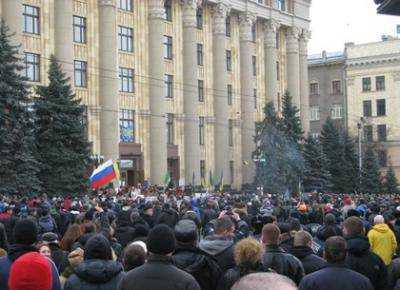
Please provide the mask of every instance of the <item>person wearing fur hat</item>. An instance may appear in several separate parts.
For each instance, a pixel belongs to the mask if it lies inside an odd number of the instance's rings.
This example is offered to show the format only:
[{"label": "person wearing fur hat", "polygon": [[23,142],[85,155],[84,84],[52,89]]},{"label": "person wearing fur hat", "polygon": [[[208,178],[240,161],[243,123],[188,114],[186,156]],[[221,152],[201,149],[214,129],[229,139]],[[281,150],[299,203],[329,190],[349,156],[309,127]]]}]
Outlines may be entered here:
[{"label": "person wearing fur hat", "polygon": [[[9,290],[8,286],[10,271],[13,264],[18,258],[25,254],[34,252],[38,252],[37,248],[34,246],[37,241],[38,231],[37,224],[33,221],[29,219],[22,219],[17,222],[14,228],[14,241],[15,243],[10,246],[8,252],[6,256],[0,258],[0,290]],[[52,285],[51,290],[61,290],[61,288],[58,271],[55,265],[52,261],[48,259],[51,268],[52,278]]]},{"label": "person wearing fur hat", "polygon": [[110,244],[107,238],[100,234],[97,234],[88,240],[84,252],[84,261],[74,269],[74,274],[69,277],[65,285],[64,290],[74,290],[85,289],[89,290],[93,289],[100,290],[116,290],[119,283],[124,275],[123,268],[119,262],[112,260],[112,252]]},{"label": "person wearing fur hat", "polygon": [[119,286],[118,290],[160,289],[167,290],[200,290],[200,286],[196,281],[193,276],[179,269],[173,264],[171,256],[175,250],[176,244],[174,233],[171,228],[164,224],[160,224],[155,226],[149,233],[147,240],[147,248],[150,254],[147,262],[143,265],[128,272],[126,276],[122,280]]}]

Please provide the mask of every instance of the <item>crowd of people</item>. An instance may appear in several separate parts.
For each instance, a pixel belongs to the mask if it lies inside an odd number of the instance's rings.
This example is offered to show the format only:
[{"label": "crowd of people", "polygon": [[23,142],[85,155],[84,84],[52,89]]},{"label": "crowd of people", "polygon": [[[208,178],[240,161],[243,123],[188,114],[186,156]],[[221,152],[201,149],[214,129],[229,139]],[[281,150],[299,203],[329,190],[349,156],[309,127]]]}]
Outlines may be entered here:
[{"label": "crowd of people", "polygon": [[310,193],[295,197],[259,192],[201,193],[186,193],[182,191],[146,191],[124,188],[117,191],[109,189],[75,197],[49,197],[45,195],[28,197],[0,195],[0,290],[71,290],[86,289],[129,290],[134,289],[197,290],[236,290],[259,289],[290,290],[294,289],[307,290],[327,289],[334,290],[400,290],[400,196],[395,195],[329,194]]}]

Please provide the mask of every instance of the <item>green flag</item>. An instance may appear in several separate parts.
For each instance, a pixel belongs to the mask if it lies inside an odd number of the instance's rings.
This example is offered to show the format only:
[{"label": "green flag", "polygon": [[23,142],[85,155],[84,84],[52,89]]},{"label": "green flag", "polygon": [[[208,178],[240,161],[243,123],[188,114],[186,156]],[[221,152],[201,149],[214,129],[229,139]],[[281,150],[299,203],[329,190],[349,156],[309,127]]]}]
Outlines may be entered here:
[{"label": "green flag", "polygon": [[164,181],[163,179],[165,185],[168,186],[171,180],[170,172],[168,171],[167,171],[164,177]]}]

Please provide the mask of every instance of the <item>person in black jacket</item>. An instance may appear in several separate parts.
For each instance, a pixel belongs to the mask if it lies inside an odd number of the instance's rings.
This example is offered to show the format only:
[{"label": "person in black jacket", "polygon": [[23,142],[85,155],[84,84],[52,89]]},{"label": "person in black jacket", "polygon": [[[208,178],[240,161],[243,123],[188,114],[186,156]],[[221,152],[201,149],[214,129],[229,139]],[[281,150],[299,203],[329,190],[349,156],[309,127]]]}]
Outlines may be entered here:
[{"label": "person in black jacket", "polygon": [[291,253],[301,261],[306,275],[316,271],[320,269],[326,265],[326,261],[320,257],[314,254],[311,248],[312,242],[312,236],[308,232],[304,231],[300,231],[295,234],[294,239],[294,245],[292,249],[291,248]]},{"label": "person in black jacket", "polygon": [[155,226],[150,232],[147,241],[147,248],[150,254],[147,262],[143,265],[128,272],[119,285],[118,290],[136,290],[151,289],[174,290],[200,290],[200,286],[192,276],[184,271],[179,269],[174,265],[171,257],[176,247],[176,242],[173,231],[167,225],[161,224]]},{"label": "person in black jacket", "polygon": [[229,269],[234,267],[235,265],[233,250],[234,242],[233,240],[234,236],[235,228],[234,224],[229,216],[225,216],[215,220],[214,226],[214,234],[208,236],[203,239],[199,244],[199,248],[210,255],[216,259],[219,266],[222,272],[224,273]]},{"label": "person in black jacket", "polygon": [[120,263],[112,260],[112,253],[110,244],[107,238],[100,234],[97,234],[89,239],[86,245],[84,253],[84,261],[74,269],[74,274],[69,277],[64,287],[64,290],[78,290],[83,289],[92,290],[116,290],[119,283],[124,275],[123,268]]},{"label": "person in black jacket", "polygon": [[174,229],[177,242],[177,247],[172,257],[174,263],[177,267],[193,276],[199,284],[202,290],[212,290],[216,289],[218,281],[221,275],[221,271],[216,261],[210,256],[197,247],[198,235],[198,229],[195,223],[191,220],[182,220],[177,223]]},{"label": "person in black jacket", "polygon": [[135,228],[133,227],[130,219],[131,211],[122,211],[118,213],[116,221],[116,225],[115,236],[118,241],[124,249],[134,238]]},{"label": "person in black jacket", "polygon": [[347,250],[346,263],[349,268],[368,277],[376,290],[384,289],[387,285],[387,269],[384,263],[380,257],[374,253],[370,251],[370,247],[369,240],[365,236],[364,224],[360,218],[353,216],[346,219],[343,224],[343,233],[347,241]]},{"label": "person in black jacket", "polygon": [[280,274],[288,277],[298,284],[304,275],[304,270],[301,262],[295,257],[291,254],[286,252],[278,246],[280,231],[278,227],[274,224],[268,224],[263,227],[262,234],[262,242],[265,247],[265,251],[262,258],[262,263],[265,268],[269,268]]},{"label": "person in black jacket", "polygon": [[361,274],[347,268],[345,264],[346,254],[346,242],[344,238],[337,236],[328,239],[325,244],[324,256],[329,264],[324,268],[308,275],[303,278],[299,286],[299,290],[327,290],[325,289],[334,290],[373,290],[373,287],[368,278]]}]

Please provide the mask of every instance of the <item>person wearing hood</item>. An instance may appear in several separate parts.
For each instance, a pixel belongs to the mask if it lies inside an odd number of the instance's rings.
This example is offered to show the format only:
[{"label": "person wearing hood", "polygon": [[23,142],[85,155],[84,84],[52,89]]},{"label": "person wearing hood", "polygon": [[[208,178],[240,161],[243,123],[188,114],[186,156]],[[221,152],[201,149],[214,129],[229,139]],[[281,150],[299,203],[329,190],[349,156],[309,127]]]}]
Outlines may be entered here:
[{"label": "person wearing hood", "polygon": [[371,250],[376,254],[381,257],[381,258],[387,266],[390,265],[397,248],[397,244],[395,235],[385,223],[385,221],[382,215],[377,215],[374,219],[374,224],[373,228],[369,231],[368,236],[369,241],[371,246]]},{"label": "person wearing hood", "polygon": [[115,237],[119,242],[124,249],[134,238],[135,230],[135,229],[132,225],[130,218],[131,212],[130,210],[126,211],[122,211],[118,213],[116,223]]},{"label": "person wearing hood", "polygon": [[123,267],[119,262],[112,260],[112,253],[110,244],[107,238],[100,234],[97,234],[89,239],[84,250],[84,261],[77,266],[74,270],[74,274],[68,278],[64,287],[64,290],[78,290],[82,289],[91,290],[116,290],[119,283],[124,276]]},{"label": "person wearing hood", "polygon": [[346,219],[343,224],[343,232],[344,236],[347,241],[347,248],[346,263],[349,268],[369,278],[371,282],[376,290],[383,289],[387,286],[387,269],[384,263],[380,257],[374,253],[370,251],[370,245],[368,240],[365,236],[365,229],[362,220],[357,217],[353,216]]},{"label": "person wearing hood", "polygon": [[214,234],[208,236],[203,239],[199,244],[199,248],[208,254],[215,258],[222,272],[225,273],[229,269],[234,267],[235,265],[233,248],[234,244],[234,236],[235,228],[234,224],[229,216],[224,216],[214,221]]},{"label": "person wearing hood", "polygon": [[[14,262],[20,257],[25,254],[33,252],[38,252],[37,248],[34,246],[37,241],[38,232],[38,228],[36,223],[29,219],[22,219],[17,222],[14,229],[14,239],[13,239],[15,243],[10,246],[7,255],[0,258],[0,290],[9,290],[8,286],[8,282],[11,268]],[[51,267],[52,277],[52,290],[60,290],[61,288],[59,274],[55,265],[49,258],[48,260]]]},{"label": "person wearing hood", "polygon": [[184,219],[177,223],[174,229],[175,235],[177,242],[177,247],[172,257],[174,263],[177,267],[193,276],[199,284],[202,290],[211,290],[216,289],[217,284],[221,274],[220,268],[215,260],[197,247],[198,237],[198,229],[195,223],[192,220]]},{"label": "person wearing hood", "polygon": [[312,236],[308,232],[304,231],[300,231],[295,233],[294,239],[293,246],[290,252],[293,255],[301,261],[306,275],[316,271],[320,269],[326,265],[326,261],[320,257],[314,254],[312,248],[311,249],[312,243]]}]

